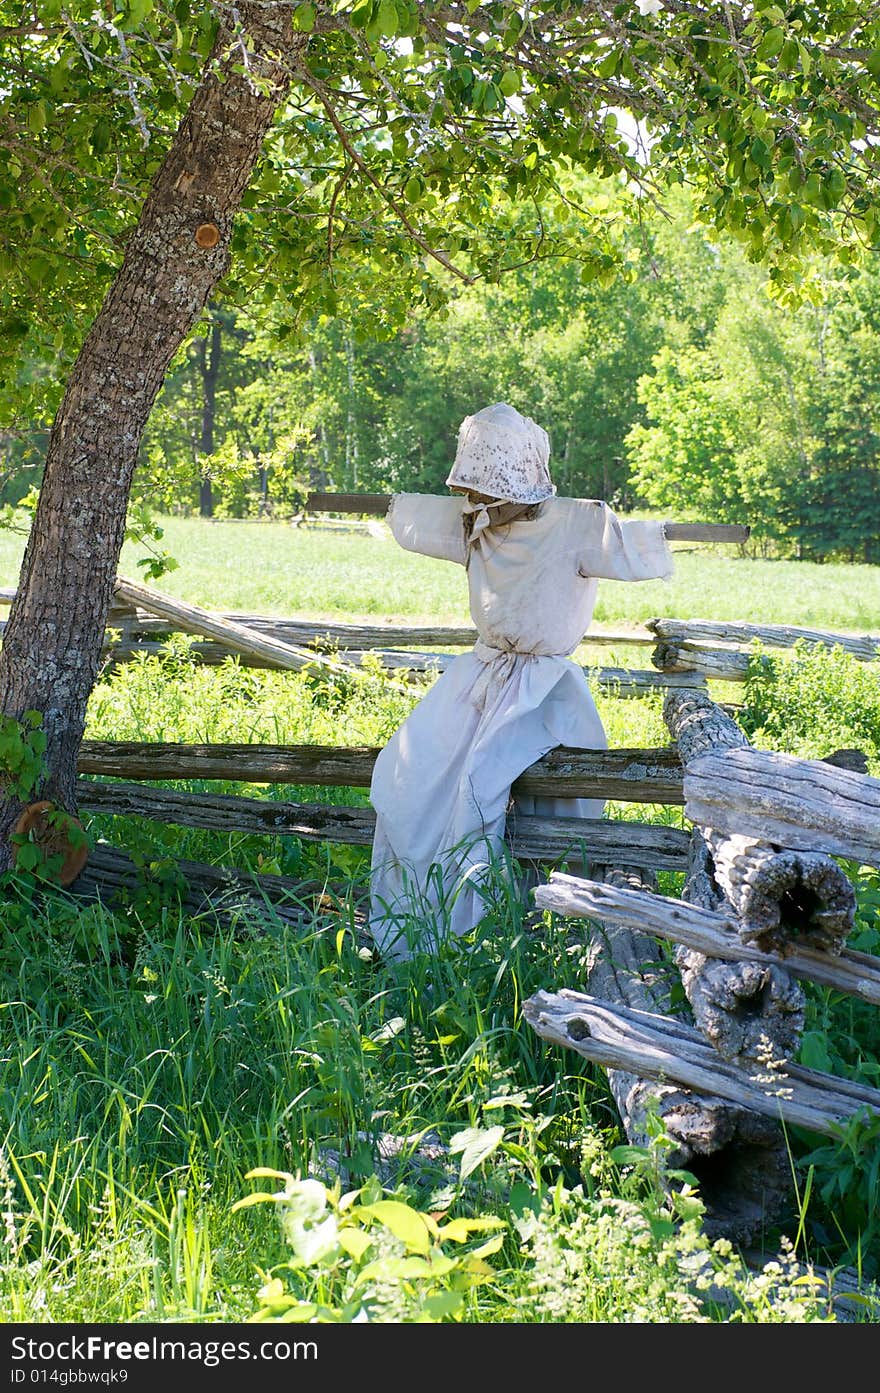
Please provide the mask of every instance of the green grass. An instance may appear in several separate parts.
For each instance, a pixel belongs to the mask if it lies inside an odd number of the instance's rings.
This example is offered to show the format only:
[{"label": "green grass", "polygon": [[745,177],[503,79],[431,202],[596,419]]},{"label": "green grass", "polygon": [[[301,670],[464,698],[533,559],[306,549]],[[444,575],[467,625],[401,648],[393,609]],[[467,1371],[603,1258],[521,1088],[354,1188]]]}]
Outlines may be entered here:
[{"label": "green grass", "polygon": [[[541,1042],[522,1019],[521,1002],[537,988],[582,987],[587,969],[581,924],[549,916],[527,920],[525,899],[502,873],[474,944],[446,944],[437,958],[392,966],[374,958],[356,925],[368,872],[367,850],[170,828],[131,819],[92,818],[88,826],[150,863],[180,856],[329,880],[324,904],[303,899],[301,929],[263,907],[182,915],[172,889],[134,894],[112,912],[17,888],[0,912],[0,1319],[46,1321],[239,1320],[309,1302],[329,1317],[413,1320],[428,1311],[473,1321],[801,1321],[825,1315],[783,1257],[781,1272],[751,1278],[737,1257],[709,1244],[699,1231],[700,1200],[688,1187],[671,1199],[658,1183],[659,1152],[626,1150],[603,1071]],[[161,584],[208,605],[296,612],[463,618],[461,573],[372,540],[297,534],[284,527],[169,522],[169,542],[184,564]],[[182,643],[171,660],[130,663],[94,689],[86,734],[106,738],[382,744],[414,701],[360,683],[345,692],[299,675],[192,666]],[[334,1181],[334,1157],[343,1159],[342,1185],[375,1200],[375,1138],[384,1133],[486,1147],[472,1174],[434,1165],[385,1177],[399,1199],[420,1212],[499,1219],[502,1227],[445,1244],[429,1284],[399,1233],[365,1217],[363,1254],[334,1249],[306,1264],[288,1265],[310,1231],[296,1219],[296,1182],[285,1201],[236,1211],[236,1202],[267,1183],[245,1179],[254,1166]],[[800,1204],[763,1241],[772,1251],[790,1234],[800,1256],[878,1271],[876,1137],[857,1127],[839,1142],[789,1136]],[[682,613],[877,627],[880,591],[862,586],[863,613],[854,608],[855,567],[837,593],[834,568],[793,568],[706,555],[699,604],[682,593]],[[863,678],[838,660],[828,674],[833,709],[820,705],[821,664],[806,663],[775,694],[769,675],[751,693],[755,717],[805,754],[830,731],[872,734],[876,723]],[[880,1029],[871,1008],[817,990],[810,995],[804,1062],[874,1084],[880,1074]],[[611,745],[665,744],[658,695],[639,701],[598,701]],[[602,619],[644,618],[671,606],[637,599],[698,582],[698,558],[685,555],[674,586],[602,586],[602,593],[635,606]],[[880,949],[880,879],[852,866],[862,902],[855,947]],[[363,802],[365,791],[227,785],[221,791]],[[793,569],[814,609],[784,610],[795,593],[757,583],[760,568],[778,577]],[[684,824],[681,808],[613,805],[610,814]],[[738,608],[728,575],[751,576],[753,610]],[[9,538],[0,538],[0,563],[15,580]],[[700,1294],[711,1276],[725,1303]],[[660,888],[674,894],[681,880],[667,873]]]},{"label": "green grass", "polygon": [[[181,563],[178,570],[162,578],[161,589],[204,606],[313,617],[438,620],[444,622],[467,622],[467,591],[461,568],[403,551],[390,540],[292,527],[284,524],[164,518],[165,536],[161,543]],[[671,582],[600,582],[595,622],[636,624],[653,615],[723,619],[880,631],[880,567],[813,564],[740,558],[727,549],[703,549],[681,544],[675,546],[676,572]],[[0,531],[0,585],[15,583],[24,543],[20,535]],[[134,577],[143,548],[127,544],[119,569]]]}]

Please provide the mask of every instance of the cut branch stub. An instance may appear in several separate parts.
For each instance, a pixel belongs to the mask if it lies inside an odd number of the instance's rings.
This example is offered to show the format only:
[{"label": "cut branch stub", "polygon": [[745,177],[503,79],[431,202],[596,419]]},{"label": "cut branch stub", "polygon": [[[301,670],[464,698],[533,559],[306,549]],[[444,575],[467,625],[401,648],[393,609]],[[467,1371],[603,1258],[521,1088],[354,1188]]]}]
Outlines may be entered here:
[{"label": "cut branch stub", "polygon": [[[58,814],[52,801],[40,800],[25,807],[12,828],[12,865],[18,865],[24,843],[35,844],[39,850],[44,865],[60,858],[60,864],[51,871],[51,878],[64,887],[71,885],[83,869],[88,859],[89,852],[84,830],[78,819],[65,812]],[[72,840],[68,832],[75,827],[81,835]]]},{"label": "cut branch stub", "polygon": [[201,249],[210,249],[216,246],[220,239],[220,229],[213,223],[202,223],[196,230],[194,235],[196,243]]},{"label": "cut branch stub", "polygon": [[759,840],[733,834],[723,836],[708,828],[703,831],[714,860],[715,879],[740,917],[740,937],[766,951],[785,951],[793,942],[833,953],[840,952],[855,923],[856,897],[852,884],[836,861],[822,853],[779,849]]}]

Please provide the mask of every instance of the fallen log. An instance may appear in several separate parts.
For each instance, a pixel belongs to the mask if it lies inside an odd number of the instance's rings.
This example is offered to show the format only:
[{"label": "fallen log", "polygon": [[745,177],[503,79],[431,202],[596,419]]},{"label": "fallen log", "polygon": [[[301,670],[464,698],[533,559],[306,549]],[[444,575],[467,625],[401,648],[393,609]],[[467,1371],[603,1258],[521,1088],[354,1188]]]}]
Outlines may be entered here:
[{"label": "fallen log", "polygon": [[[719,1098],[702,1096],[629,1070],[608,1069],[608,1083],[629,1142],[642,1147],[650,1143],[655,1115],[661,1120],[672,1146],[665,1158],[667,1168],[686,1168],[697,1177],[705,1207],[704,1227],[711,1238],[722,1236],[739,1243],[748,1242],[768,1224],[779,1218],[788,1203],[791,1181],[784,1140],[778,1124]],[[595,920],[590,936],[589,989],[594,998],[664,1015],[670,1011],[673,965],[658,963],[655,942],[633,922]],[[651,894],[646,878],[632,867],[605,871],[597,890],[627,896]],[[576,878],[554,876],[552,881],[578,885]],[[534,895],[538,904],[548,907],[540,886]]]},{"label": "fallen log", "polygon": [[254,911],[269,903],[275,916],[300,928],[311,927],[329,889],[325,882],[300,880],[280,875],[249,872],[176,858],[139,864],[123,851],[102,842],[91,850],[87,865],[69,890],[79,899],[98,900],[111,906],[130,902],[133,896],[154,895],[176,904],[192,915],[212,914],[226,919],[238,911]]},{"label": "fallen log", "polygon": [[218,640],[234,651],[270,659],[280,668],[297,671],[307,668],[350,680],[353,670],[343,663],[320,654],[279,640],[241,625],[222,620],[200,608],[180,601],[144,586],[119,577],[116,583],[116,595],[132,605],[173,621],[177,628],[204,638]]},{"label": "fallen log", "polygon": [[[820,852],[880,865],[880,780],[819,760],[806,760],[753,748],[732,718],[700,692],[668,692],[662,712],[685,765],[685,812],[689,819],[717,838],[744,838],[789,852]],[[798,859],[780,865],[777,880],[779,923],[769,931],[777,935],[790,930],[833,948],[840,938],[845,893],[837,871]],[[758,939],[768,931],[768,902],[775,873],[760,848],[751,847],[747,858],[754,869],[751,914]],[[731,866],[738,856],[745,858],[745,843],[734,842],[728,856]],[[819,897],[833,887],[832,903],[827,904]],[[799,905],[796,918],[791,913],[791,896]],[[749,876],[744,870],[741,879],[743,897]]]},{"label": "fallen log", "polygon": [[[217,831],[285,836],[369,846],[373,837],[376,816],[371,809],[315,804],[287,803],[223,795],[191,793],[133,785],[121,785],[79,781],[77,788],[79,807],[116,816],[135,816]],[[510,815],[507,838],[513,855],[519,859],[555,860],[580,851],[581,846],[605,860],[616,861],[625,855],[630,863],[649,869],[682,869],[686,860],[688,837],[679,829],[643,823],[627,823],[602,819],[552,818]]]},{"label": "fallen log", "polygon": [[553,871],[547,884],[538,887],[533,893],[538,906],[569,917],[600,919],[604,924],[622,928],[635,927],[647,934],[716,959],[780,967],[793,976],[880,1005],[880,958],[849,949],[835,956],[815,949],[793,947],[785,955],[766,953],[740,940],[736,917],[722,901],[717,908],[705,908],[699,903],[643,892],[635,893],[618,884],[610,885]]},{"label": "fallen log", "polygon": [[645,1076],[679,1083],[699,1093],[720,1097],[770,1118],[826,1135],[849,1123],[859,1112],[880,1117],[880,1091],[790,1063],[758,1073],[722,1059],[697,1031],[672,1017],[660,1017],[641,1011],[602,1002],[588,995],[564,989],[556,994],[538,991],[523,1003],[524,1017],[541,1037],[561,1046],[573,1049],[591,1061],[606,1067],[630,1070]]},{"label": "fallen log", "polygon": [[839,647],[862,661],[873,661],[880,658],[880,635],[857,635],[779,625],[758,625],[735,621],[686,620],[663,618],[653,618],[646,621],[645,627],[662,640],[688,645],[692,642],[724,642],[748,644],[756,639],[766,647],[792,648],[799,639],[825,647]]},{"label": "fallen log", "polygon": [[[353,513],[384,517],[388,510],[392,495],[372,493],[340,493],[315,491],[306,496],[304,512],[322,512]],[[690,523],[682,524],[668,522],[664,526],[667,540],[712,541],[731,543],[741,543],[747,541],[750,534],[750,526],[744,525]]]},{"label": "fallen log", "polygon": [[[318,745],[198,744],[116,741],[84,741],[79,749],[79,773],[132,780],[218,779],[227,781],[318,786],[369,787],[378,747],[338,747]],[[623,801],[680,804],[684,801],[681,764],[674,745],[643,749],[583,750],[557,747],[528,768],[513,785],[513,794],[603,798]]]}]

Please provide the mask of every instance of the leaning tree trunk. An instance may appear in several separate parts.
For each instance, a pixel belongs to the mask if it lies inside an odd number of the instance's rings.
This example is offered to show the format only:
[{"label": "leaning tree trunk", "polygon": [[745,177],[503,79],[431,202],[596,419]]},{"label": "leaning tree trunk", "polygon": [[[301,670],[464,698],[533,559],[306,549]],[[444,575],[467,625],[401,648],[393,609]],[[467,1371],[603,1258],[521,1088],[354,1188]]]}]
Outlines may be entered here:
[{"label": "leaning tree trunk", "polygon": [[[292,31],[290,6],[243,3],[237,9],[253,45],[246,74],[241,71],[242,44],[228,29],[221,27],[210,64],[154,181],[117,276],[78,356],[52,428],[40,497],[0,658],[0,711],[18,719],[27,710],[42,711],[47,743],[44,780],[36,794],[73,810],[77,752],[83,732],[86,706],[97,672],[125,526],[127,505],[141,434],[171,358],[195,322],[229,262],[232,223],[276,109],[291,82],[291,62],[308,39]],[[0,803],[0,870],[10,862],[9,834],[21,806],[8,794]]]}]

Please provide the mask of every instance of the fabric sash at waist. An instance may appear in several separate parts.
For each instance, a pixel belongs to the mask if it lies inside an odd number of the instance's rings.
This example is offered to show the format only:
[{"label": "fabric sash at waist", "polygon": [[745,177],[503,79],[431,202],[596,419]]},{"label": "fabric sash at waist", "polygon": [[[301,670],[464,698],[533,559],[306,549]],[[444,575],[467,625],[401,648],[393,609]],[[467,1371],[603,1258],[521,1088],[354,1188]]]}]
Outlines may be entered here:
[{"label": "fabric sash at waist", "polygon": [[485,665],[483,672],[476,680],[470,693],[470,699],[477,708],[482,708],[491,690],[497,689],[510,679],[517,668],[523,666],[526,662],[549,661],[554,663],[565,662],[567,657],[561,654],[542,654],[510,648],[500,648],[478,639],[473,648],[473,655]]}]

